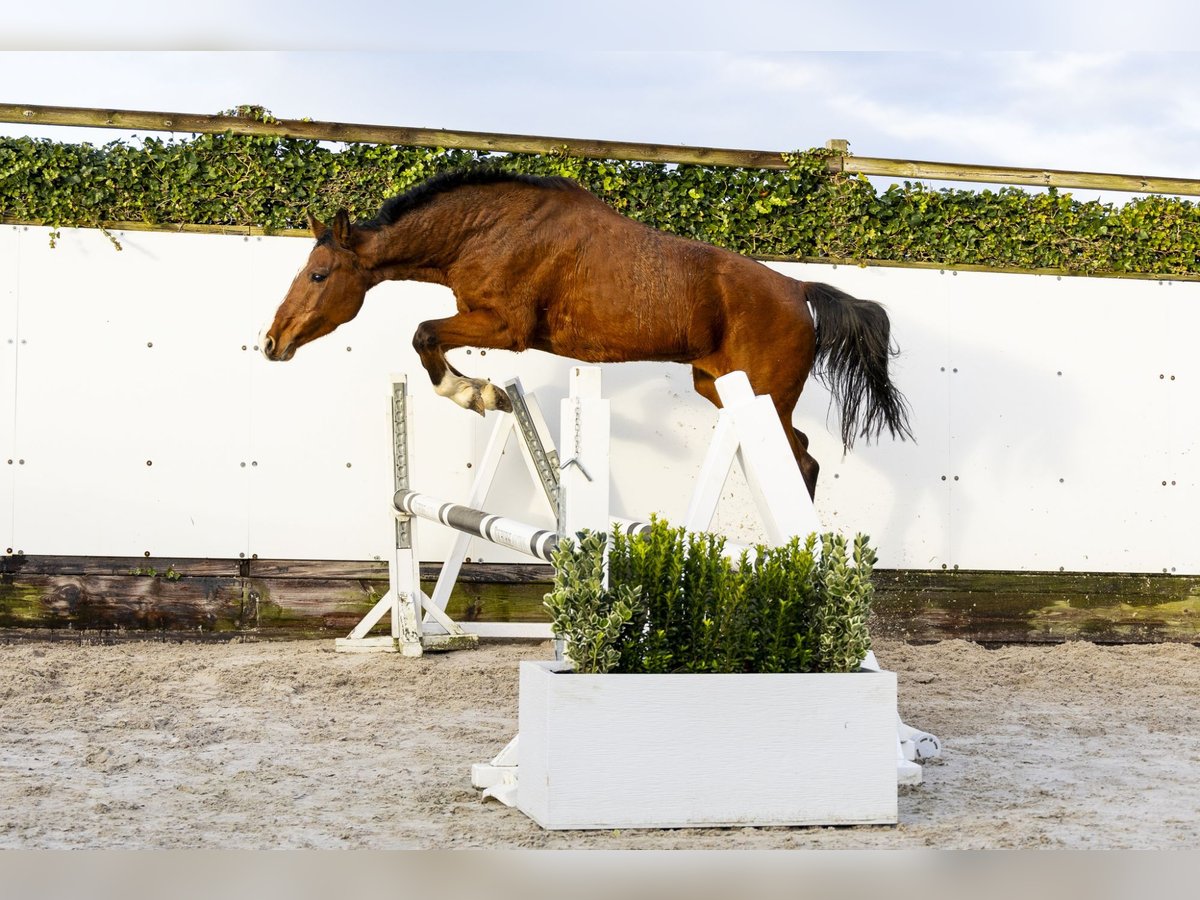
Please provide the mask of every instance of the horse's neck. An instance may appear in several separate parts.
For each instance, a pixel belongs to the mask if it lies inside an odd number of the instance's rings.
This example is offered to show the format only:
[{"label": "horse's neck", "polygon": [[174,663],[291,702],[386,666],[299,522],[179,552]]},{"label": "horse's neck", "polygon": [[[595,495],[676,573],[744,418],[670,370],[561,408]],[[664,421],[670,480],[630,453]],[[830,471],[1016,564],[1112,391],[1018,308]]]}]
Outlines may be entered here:
[{"label": "horse's neck", "polygon": [[457,198],[449,197],[403,215],[397,222],[379,229],[372,234],[362,256],[379,280],[410,280],[445,284],[448,270],[459,257],[470,240],[480,229],[480,217],[477,211]]}]

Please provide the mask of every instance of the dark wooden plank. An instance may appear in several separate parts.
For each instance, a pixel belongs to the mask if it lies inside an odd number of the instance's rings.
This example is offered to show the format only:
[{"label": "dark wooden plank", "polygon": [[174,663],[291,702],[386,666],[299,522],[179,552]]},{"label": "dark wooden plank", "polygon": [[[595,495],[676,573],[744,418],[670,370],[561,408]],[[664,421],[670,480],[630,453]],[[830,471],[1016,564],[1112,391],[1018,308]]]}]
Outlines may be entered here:
[{"label": "dark wooden plank", "polygon": [[979,592],[1023,593],[1069,597],[1078,602],[1091,596],[1101,606],[1117,596],[1132,601],[1138,599],[1157,602],[1183,599],[1200,593],[1200,576],[1153,574],[1052,572],[948,571],[944,570],[878,570],[875,578],[877,589],[921,594]]},{"label": "dark wooden plank", "polygon": [[[252,578],[343,579],[388,579],[388,565],[386,561],[296,560],[255,559],[245,561],[246,571]],[[463,563],[458,579],[459,583],[521,584],[533,582],[553,582],[553,568],[547,564],[497,563]],[[421,578],[436,580],[442,569],[441,562],[422,562],[420,566]]]},{"label": "dark wooden plank", "polygon": [[[547,564],[521,563],[463,563],[457,581],[460,585],[467,583],[496,584],[548,584],[553,581],[554,573],[553,567]],[[422,579],[436,580],[441,573],[442,563],[421,563],[420,572]]]},{"label": "dark wooden plank", "polygon": [[135,630],[238,631],[253,625],[247,618],[243,600],[243,587],[240,579],[227,577],[190,577],[171,580],[161,577],[122,575],[6,575],[0,578],[0,627],[32,627],[104,630],[119,629]]},{"label": "dark wooden plank", "polygon": [[119,576],[130,575],[220,577],[238,577],[242,561],[235,559],[217,559],[172,557],[125,557],[8,554],[0,558],[0,574],[47,575],[100,575]]},{"label": "dark wooden plank", "polygon": [[317,579],[338,580],[378,579],[388,580],[388,562],[378,560],[363,561],[345,560],[290,560],[253,558],[245,562],[245,573],[252,578],[283,579],[291,578],[309,580]]},{"label": "dark wooden plank", "polygon": [[524,583],[491,583],[461,582],[457,584],[447,604],[447,613],[457,621],[510,622],[549,622],[550,616],[543,604],[544,597],[551,585],[539,581]]},{"label": "dark wooden plank", "polygon": [[1200,642],[1200,577],[1148,574],[1032,573],[911,571],[877,571],[873,631],[877,636],[912,641],[929,641],[956,637],[985,642],[1056,642],[1080,638],[1100,643],[1173,641]]},{"label": "dark wooden plank", "polygon": [[254,628],[267,631],[294,631],[327,632],[331,635],[345,636],[389,589],[385,570],[383,579],[368,579],[350,578],[342,579],[286,577],[280,578],[249,577],[245,583],[247,608],[253,616]]},{"label": "dark wooden plank", "polygon": [[[235,633],[261,636],[341,636],[348,632],[388,589],[386,564],[378,561],[174,560],[127,557],[16,557],[5,558],[0,577],[0,628],[62,629],[101,634],[116,630],[163,634],[204,635]],[[914,641],[962,638],[987,642],[1054,642],[1078,638],[1101,642],[1200,641],[1200,577],[1149,574],[1028,573],[878,570],[873,628],[876,636]],[[448,605],[452,617],[468,621],[546,621],[542,600],[553,572],[545,565],[468,564]],[[428,563],[421,568],[427,592],[441,566]]]}]

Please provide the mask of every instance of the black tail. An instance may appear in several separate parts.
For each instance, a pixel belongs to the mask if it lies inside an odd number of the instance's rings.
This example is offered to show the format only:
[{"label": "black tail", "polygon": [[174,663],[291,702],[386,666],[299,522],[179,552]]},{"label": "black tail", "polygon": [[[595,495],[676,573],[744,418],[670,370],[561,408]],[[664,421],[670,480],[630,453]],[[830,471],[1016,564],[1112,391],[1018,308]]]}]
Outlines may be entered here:
[{"label": "black tail", "polygon": [[804,282],[805,295],[815,314],[816,325],[814,374],[831,393],[833,401],[840,407],[842,441],[846,450],[851,448],[856,437],[878,438],[886,426],[894,438],[913,438],[908,423],[908,403],[888,377],[889,358],[897,354],[890,345],[890,322],[884,307],[873,301],[857,299],[836,288],[820,283]]}]

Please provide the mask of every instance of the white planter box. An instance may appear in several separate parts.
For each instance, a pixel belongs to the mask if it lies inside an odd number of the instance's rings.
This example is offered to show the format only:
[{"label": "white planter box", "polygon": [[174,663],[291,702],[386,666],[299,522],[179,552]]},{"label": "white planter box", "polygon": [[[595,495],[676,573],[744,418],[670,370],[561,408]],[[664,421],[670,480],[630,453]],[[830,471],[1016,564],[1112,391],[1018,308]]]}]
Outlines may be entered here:
[{"label": "white planter box", "polygon": [[647,675],[583,675],[563,672],[561,662],[522,662],[520,671],[517,807],[547,829],[731,826],[890,824],[897,822],[897,759],[896,676],[890,672],[861,671],[853,674]]}]

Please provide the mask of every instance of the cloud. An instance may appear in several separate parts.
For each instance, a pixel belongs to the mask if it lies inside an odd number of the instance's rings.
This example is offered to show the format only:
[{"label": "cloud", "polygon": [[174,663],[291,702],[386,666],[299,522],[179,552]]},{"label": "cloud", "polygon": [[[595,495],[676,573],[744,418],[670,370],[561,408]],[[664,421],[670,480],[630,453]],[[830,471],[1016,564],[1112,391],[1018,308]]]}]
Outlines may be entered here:
[{"label": "cloud", "polygon": [[1200,58],[1191,54],[1107,53],[911,53],[734,54],[726,58],[721,70],[733,90],[753,93],[760,106],[803,109],[805,126],[821,128],[820,135],[846,137],[859,155],[1156,175],[1188,175],[1200,153],[1200,102],[1191,91],[1176,88],[1200,81]]},{"label": "cloud", "polygon": [[[278,116],[657,143],[788,150],[819,146],[831,138],[847,138],[858,155],[1161,175],[1193,175],[1200,152],[1200,97],[1190,86],[1200,82],[1200,56],[1188,53],[873,52],[599,52],[547,51],[326,53],[299,52],[163,53],[137,52],[0,53],[0,82],[22,86],[12,102],[211,113],[243,103],[263,104]],[[65,129],[41,129],[41,136],[73,141]],[[27,133],[23,125],[0,125],[0,133]],[[121,137],[121,132],[101,132],[94,143]]]}]

